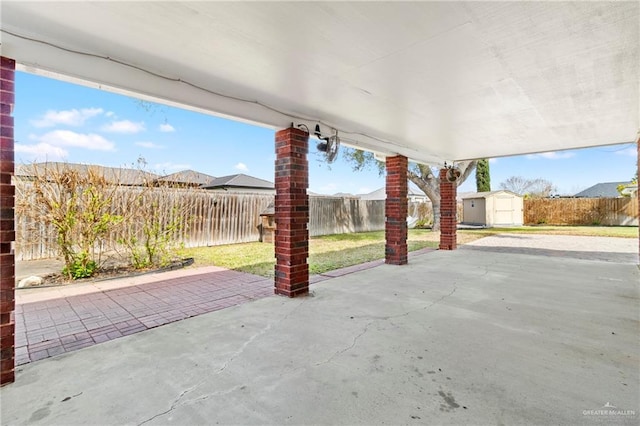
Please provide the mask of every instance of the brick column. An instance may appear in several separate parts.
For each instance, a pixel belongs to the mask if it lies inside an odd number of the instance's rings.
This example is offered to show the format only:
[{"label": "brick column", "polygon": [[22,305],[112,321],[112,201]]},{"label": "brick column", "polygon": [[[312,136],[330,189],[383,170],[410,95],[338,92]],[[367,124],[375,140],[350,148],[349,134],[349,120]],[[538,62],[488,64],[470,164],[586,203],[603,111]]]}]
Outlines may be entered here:
[{"label": "brick column", "polygon": [[275,179],[276,194],[275,199],[275,255],[276,259],[275,274],[275,294],[283,295],[289,297],[295,297],[307,295],[309,291],[308,244],[309,201],[307,192],[308,184],[308,163],[307,158],[309,134],[296,128],[289,128],[277,132],[275,139],[276,148]]},{"label": "brick column", "polygon": [[457,183],[448,181],[446,177],[447,169],[441,169],[439,174],[441,203],[440,207],[441,223],[441,229],[439,250],[455,250],[457,246]]},{"label": "brick column", "polygon": [[15,61],[11,59],[0,57],[0,136],[1,140],[0,153],[0,385],[5,385],[14,381],[15,341],[15,325],[14,318],[15,296],[15,268],[13,246],[15,240],[14,201],[15,189],[12,182],[12,176],[14,172],[14,121],[13,116]]},{"label": "brick column", "polygon": [[404,265],[408,263],[407,234],[407,224],[408,202],[407,196],[408,188],[408,161],[407,157],[400,155],[386,158],[386,190],[385,213],[385,236],[386,240],[385,249],[385,264]]}]

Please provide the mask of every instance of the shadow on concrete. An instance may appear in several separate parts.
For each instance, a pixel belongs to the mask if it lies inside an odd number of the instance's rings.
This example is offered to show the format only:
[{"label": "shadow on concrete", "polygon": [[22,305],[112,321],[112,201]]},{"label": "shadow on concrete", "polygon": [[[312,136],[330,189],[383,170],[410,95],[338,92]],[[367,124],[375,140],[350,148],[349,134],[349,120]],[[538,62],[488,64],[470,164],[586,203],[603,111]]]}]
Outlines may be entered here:
[{"label": "shadow on concrete", "polygon": [[566,258],[601,261],[630,264],[636,264],[638,261],[638,254],[624,252],[596,251],[559,250],[551,249],[503,246],[480,246],[464,245],[459,249],[489,252],[521,254],[539,256],[562,258]]}]

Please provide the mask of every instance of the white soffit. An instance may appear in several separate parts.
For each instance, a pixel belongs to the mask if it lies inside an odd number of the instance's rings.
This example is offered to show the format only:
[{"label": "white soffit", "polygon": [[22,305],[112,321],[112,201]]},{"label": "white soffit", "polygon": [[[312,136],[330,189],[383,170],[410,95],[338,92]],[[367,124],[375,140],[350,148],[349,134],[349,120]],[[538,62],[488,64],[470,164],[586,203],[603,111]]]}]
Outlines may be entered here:
[{"label": "white soffit", "polygon": [[385,155],[402,154],[420,162],[438,162],[569,149],[636,141],[639,126],[640,46],[640,2],[380,2],[280,2],[17,2],[4,0],[1,9],[1,55],[16,59],[23,69],[55,76],[223,116],[277,128],[303,123],[311,127],[320,121],[327,134],[330,127],[338,129],[344,142]]}]

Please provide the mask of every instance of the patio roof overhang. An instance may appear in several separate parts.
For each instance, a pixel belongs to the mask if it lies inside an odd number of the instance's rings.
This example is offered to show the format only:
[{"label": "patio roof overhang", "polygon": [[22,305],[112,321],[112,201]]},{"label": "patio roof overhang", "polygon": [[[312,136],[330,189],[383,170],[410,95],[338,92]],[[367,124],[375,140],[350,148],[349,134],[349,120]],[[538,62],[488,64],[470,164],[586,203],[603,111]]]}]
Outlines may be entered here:
[{"label": "patio roof overhang", "polygon": [[250,2],[2,2],[2,55],[16,60],[22,69],[265,126],[283,128],[304,123],[312,129],[319,122],[326,134],[337,128],[344,144],[372,151],[384,156],[400,154],[424,163],[492,157],[634,142],[639,128],[640,42],[640,2],[513,2],[503,3],[457,2],[339,2],[262,3]]}]

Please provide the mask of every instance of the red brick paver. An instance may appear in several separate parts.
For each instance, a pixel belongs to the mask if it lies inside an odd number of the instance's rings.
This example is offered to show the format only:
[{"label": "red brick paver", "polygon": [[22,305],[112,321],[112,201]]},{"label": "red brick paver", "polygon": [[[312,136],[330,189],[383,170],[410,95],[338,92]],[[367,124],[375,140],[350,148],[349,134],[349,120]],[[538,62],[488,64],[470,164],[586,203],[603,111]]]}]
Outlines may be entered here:
[{"label": "red brick paver", "polygon": [[273,279],[228,270],[175,278],[144,284],[91,293],[16,305],[16,364],[18,365],[72,351],[183,319],[233,306],[273,294]]},{"label": "red brick paver", "polygon": [[[194,273],[184,276],[176,276],[142,283],[92,291],[85,294],[61,296],[48,296],[47,300],[24,302],[17,302],[15,311],[16,335],[16,365],[20,365],[90,346],[191,317],[238,305],[253,300],[274,295],[273,279],[215,267],[213,272]],[[311,284],[382,265],[385,260],[377,260],[309,277]],[[434,249],[423,249],[410,253],[410,258],[429,252]]]}]

